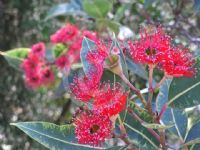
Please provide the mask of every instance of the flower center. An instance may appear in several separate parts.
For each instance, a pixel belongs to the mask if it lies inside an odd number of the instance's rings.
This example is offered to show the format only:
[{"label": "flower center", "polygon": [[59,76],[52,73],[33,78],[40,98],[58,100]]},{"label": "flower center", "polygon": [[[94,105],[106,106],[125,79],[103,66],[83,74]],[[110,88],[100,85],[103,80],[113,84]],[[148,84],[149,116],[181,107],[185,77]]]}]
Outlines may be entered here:
[{"label": "flower center", "polygon": [[148,48],[147,50],[146,48],[146,54],[149,56],[154,56],[156,54],[156,50],[154,49],[152,49]]},{"label": "flower center", "polygon": [[48,69],[44,74],[45,77],[48,78],[50,77],[50,71]]},{"label": "flower center", "polygon": [[99,129],[100,127],[97,125],[93,125],[90,129],[90,133],[92,134],[96,133]]},{"label": "flower center", "polygon": [[36,77],[32,77],[31,80],[33,81],[37,81],[39,79]]}]

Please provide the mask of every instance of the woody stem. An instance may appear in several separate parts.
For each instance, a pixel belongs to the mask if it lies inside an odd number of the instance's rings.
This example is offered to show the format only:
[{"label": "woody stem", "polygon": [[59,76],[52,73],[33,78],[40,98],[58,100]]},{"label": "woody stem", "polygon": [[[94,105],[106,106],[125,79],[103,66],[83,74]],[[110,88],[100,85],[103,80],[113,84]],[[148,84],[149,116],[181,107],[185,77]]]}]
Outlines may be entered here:
[{"label": "woody stem", "polygon": [[144,106],[145,108],[147,106],[146,101],[142,94],[141,94],[140,90],[133,86],[130,82],[125,76],[124,74],[120,74],[120,76],[125,83],[132,89],[139,98]]},{"label": "woody stem", "polygon": [[148,95],[147,108],[150,114],[151,113],[152,115],[152,99],[154,90],[153,87],[152,83],[153,81],[153,75],[154,65],[149,65],[149,82]]},{"label": "woody stem", "polygon": [[162,79],[161,79],[159,83],[157,83],[154,89],[155,90],[159,88],[165,81],[168,77],[167,73],[166,75],[165,73]]}]

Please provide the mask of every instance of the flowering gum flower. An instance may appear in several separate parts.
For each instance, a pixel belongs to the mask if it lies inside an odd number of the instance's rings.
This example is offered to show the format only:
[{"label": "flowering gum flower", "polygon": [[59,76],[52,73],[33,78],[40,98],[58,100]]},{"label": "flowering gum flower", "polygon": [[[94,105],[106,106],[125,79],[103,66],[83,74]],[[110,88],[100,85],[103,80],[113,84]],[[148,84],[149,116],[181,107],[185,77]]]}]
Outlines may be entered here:
[{"label": "flowering gum flower", "polygon": [[41,84],[41,75],[38,73],[33,73],[25,77],[25,82],[28,87],[34,88],[34,89],[39,87]]},{"label": "flowering gum flower", "polygon": [[178,46],[180,47],[173,48],[169,51],[166,53],[161,62],[163,69],[168,75],[176,77],[186,76],[187,77],[192,77],[195,73],[196,72],[195,68],[192,68],[192,67],[195,62],[195,60],[193,56],[189,53],[188,49]]},{"label": "flowering gum flower", "polygon": [[110,120],[108,116],[105,116],[101,114],[97,114],[93,112],[91,112],[87,111],[89,112],[84,112],[79,115],[75,120],[75,132],[78,143],[82,144],[86,144],[94,146],[102,146],[105,141],[106,138],[110,138],[111,137],[111,133],[112,125]]},{"label": "flowering gum flower", "polygon": [[90,78],[85,76],[79,77],[75,77],[72,84],[70,86],[71,92],[74,94],[75,98],[84,102],[88,102],[89,100],[95,96],[97,89],[98,91],[99,83],[100,82],[98,76],[99,75],[91,75],[91,77]]},{"label": "flowering gum flower", "polygon": [[98,42],[97,41],[97,46],[96,50],[89,51],[87,55],[86,56],[87,61],[91,64],[94,65],[93,70],[93,74],[96,73],[100,74],[99,75],[99,77],[101,77],[103,73],[103,63],[106,57],[108,57],[107,47],[102,43]]},{"label": "flowering gum flower", "polygon": [[39,42],[39,43],[33,45],[31,49],[31,53],[32,53],[37,56],[40,57],[42,57],[43,58],[45,54],[45,44],[43,42]]},{"label": "flowering gum flower", "polygon": [[91,40],[95,42],[99,41],[98,40],[96,32],[88,31],[89,30],[84,30],[82,34],[85,38],[86,37]]},{"label": "flowering gum flower", "polygon": [[133,42],[129,41],[130,51],[130,53],[132,57],[132,59],[140,63],[145,64],[155,64],[159,63],[160,59],[164,53],[166,53],[170,48],[171,42],[171,38],[167,35],[165,33],[160,26],[157,28],[146,28],[142,29],[145,31],[141,32],[141,39]]},{"label": "flowering gum flower", "polygon": [[61,28],[55,33],[53,35],[52,34],[50,38],[52,43],[65,43],[70,41],[74,39],[79,33],[78,29],[75,25],[67,24],[67,25]]},{"label": "flowering gum flower", "polygon": [[93,109],[98,112],[104,114],[102,115],[106,115],[110,117],[114,115],[118,114],[125,108],[127,97],[127,93],[124,93],[118,82],[113,88],[112,86],[111,88],[110,83],[106,83],[102,84],[96,95],[94,99],[94,102]]},{"label": "flowering gum flower", "polygon": [[62,55],[56,59],[55,61],[56,67],[57,65],[60,69],[64,69],[62,68],[69,66],[70,64],[68,60],[66,55]]},{"label": "flowering gum flower", "polygon": [[54,75],[52,71],[51,72],[50,68],[44,68],[43,70],[42,68],[41,75],[41,83],[45,85],[47,85],[53,82],[54,80]]},{"label": "flowering gum flower", "polygon": [[37,72],[43,64],[43,63],[39,58],[39,57],[31,53],[31,55],[30,53],[27,59],[26,59],[22,62],[22,66],[23,70],[27,73]]}]

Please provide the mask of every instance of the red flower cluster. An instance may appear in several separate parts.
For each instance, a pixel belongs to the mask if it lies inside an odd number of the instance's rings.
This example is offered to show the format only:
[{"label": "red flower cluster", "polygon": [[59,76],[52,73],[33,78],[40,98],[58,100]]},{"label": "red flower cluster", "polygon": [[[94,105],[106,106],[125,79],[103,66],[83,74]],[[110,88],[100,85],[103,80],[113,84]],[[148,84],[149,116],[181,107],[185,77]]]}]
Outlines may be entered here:
[{"label": "red flower cluster", "polygon": [[78,29],[75,25],[67,24],[67,25],[61,28],[55,33],[51,36],[51,42],[55,44],[60,43],[66,44],[68,47],[68,51],[64,54],[57,58],[57,59],[55,62],[55,63],[60,69],[69,68],[70,68],[71,65],[76,62],[80,59],[80,51],[83,38],[84,37],[86,37],[92,40],[97,41],[98,39],[96,34],[97,33],[86,30],[82,31]]},{"label": "red flower cluster", "polygon": [[22,64],[22,67],[25,73],[25,81],[28,86],[32,88],[37,88],[41,86],[42,85],[48,85],[54,81],[54,75],[52,71],[49,67],[45,65],[45,61],[44,57],[45,51],[45,47],[44,43],[40,42],[32,46],[32,48],[29,54],[28,55],[27,59],[24,60]]},{"label": "red flower cluster", "polygon": [[71,90],[72,92],[75,96],[75,98],[81,101],[86,103],[92,99],[93,101],[93,110],[104,115],[106,115],[110,117],[118,114],[123,110],[126,104],[127,97],[127,93],[124,93],[119,83],[116,83],[116,85],[112,87],[111,87],[110,83],[104,83],[100,85],[99,84],[96,79],[90,79],[90,80],[86,77],[78,78],[76,77],[71,85]]},{"label": "red flower cluster", "polygon": [[81,115],[77,117],[74,123],[75,123],[75,131],[76,137],[79,143],[82,144],[88,144],[94,146],[102,146],[106,138],[110,138],[111,136],[112,123],[111,122],[108,116],[105,116],[101,114],[96,114],[93,112],[88,111],[80,114]]},{"label": "red flower cluster", "polygon": [[102,43],[96,41],[96,49],[88,52],[86,58],[91,65],[93,65],[90,70],[88,76],[79,77],[75,77],[73,82],[70,87],[70,88],[76,99],[77,99],[87,104],[90,100],[93,105],[91,113],[88,114],[85,112],[79,117],[75,120],[76,128],[75,132],[79,143],[85,144],[89,144],[95,146],[100,145],[104,142],[106,138],[110,138],[112,126],[110,119],[114,116],[119,114],[125,107],[127,99],[128,93],[124,92],[119,83],[112,86],[109,82],[100,84],[101,77],[103,73],[104,65],[103,67],[104,60],[110,55],[107,51],[107,47]]},{"label": "red flower cluster", "polygon": [[193,57],[192,56],[188,51],[189,50],[184,50],[187,48],[180,47],[176,47],[172,46],[172,42],[171,38],[167,35],[165,33],[160,26],[157,28],[144,28],[144,30],[141,34],[141,39],[133,42],[129,41],[130,50],[130,54],[131,54],[133,60],[140,63],[145,64],[160,65],[161,69],[165,71],[165,73],[171,76],[179,77],[184,76],[190,77],[194,75],[195,71],[196,70],[192,68],[192,66],[195,62]]},{"label": "red flower cluster", "polygon": [[[83,38],[85,36],[91,39],[91,40],[98,41],[96,33],[86,30],[82,31],[77,28],[76,26],[69,24],[65,25],[67,26],[60,28],[56,33],[51,36],[51,42],[55,44],[57,43],[61,43],[66,44],[68,48],[67,52],[65,52],[54,61],[54,64],[60,69],[67,69],[67,73],[69,70],[71,65],[76,62],[80,59],[80,51]],[[34,45],[33,44],[31,51],[28,55],[27,59],[23,60],[22,67],[25,73],[25,79],[28,86],[32,88],[37,88],[43,85],[48,85],[53,82],[54,78],[54,75],[51,69],[48,64],[49,64],[45,58],[45,47],[44,43],[40,42]]]}]

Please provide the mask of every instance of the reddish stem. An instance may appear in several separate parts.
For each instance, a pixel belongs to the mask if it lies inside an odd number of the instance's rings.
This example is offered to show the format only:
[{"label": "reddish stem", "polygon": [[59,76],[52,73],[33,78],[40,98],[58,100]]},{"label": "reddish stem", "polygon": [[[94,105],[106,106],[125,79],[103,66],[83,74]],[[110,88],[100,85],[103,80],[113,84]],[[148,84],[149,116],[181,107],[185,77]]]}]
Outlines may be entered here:
[{"label": "reddish stem", "polygon": [[154,89],[155,90],[159,88],[169,76],[166,74],[165,74],[162,79],[161,79],[159,83],[157,83]]},{"label": "reddish stem", "polygon": [[[141,123],[141,124],[145,122],[135,113],[134,112],[129,106],[128,108],[127,108],[130,115],[135,119]],[[160,138],[160,137],[153,129],[149,128],[146,129],[161,143]]]},{"label": "reddish stem", "polygon": [[158,119],[159,121],[162,117],[168,106],[168,103],[166,103],[161,109],[160,113],[159,114]]},{"label": "reddish stem", "polygon": [[152,114],[152,99],[154,90],[152,84],[153,79],[153,75],[154,65],[149,65],[149,86],[148,91],[149,91],[147,104],[147,108],[150,114]]},{"label": "reddish stem", "polygon": [[147,104],[146,105],[146,100],[145,99],[141,93],[140,90],[133,86],[130,82],[124,75],[125,74],[120,74],[120,76],[125,83],[132,89],[139,98],[140,99],[144,106],[145,108]]}]

